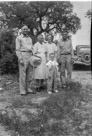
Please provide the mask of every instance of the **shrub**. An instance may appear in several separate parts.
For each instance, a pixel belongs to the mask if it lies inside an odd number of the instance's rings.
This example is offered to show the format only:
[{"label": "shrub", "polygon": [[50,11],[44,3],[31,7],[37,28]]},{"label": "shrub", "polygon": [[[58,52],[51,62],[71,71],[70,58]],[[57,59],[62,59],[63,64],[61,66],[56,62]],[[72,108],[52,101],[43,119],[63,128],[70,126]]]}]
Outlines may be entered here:
[{"label": "shrub", "polygon": [[18,62],[17,57],[15,51],[15,36],[14,36],[12,31],[5,30],[7,31],[2,31],[0,35],[0,53],[1,51],[0,56],[0,70],[1,74],[10,74],[8,73],[12,74],[12,73],[14,74],[18,72]]}]

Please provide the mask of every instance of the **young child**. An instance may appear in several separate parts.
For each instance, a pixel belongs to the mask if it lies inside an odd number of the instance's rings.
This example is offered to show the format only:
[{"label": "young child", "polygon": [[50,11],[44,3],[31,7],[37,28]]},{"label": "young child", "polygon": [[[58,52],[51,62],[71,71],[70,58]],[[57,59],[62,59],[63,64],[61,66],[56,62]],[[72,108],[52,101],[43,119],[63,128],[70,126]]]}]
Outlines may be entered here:
[{"label": "young child", "polygon": [[47,67],[47,90],[48,94],[52,94],[52,90],[54,92],[58,92],[57,87],[57,76],[58,68],[58,64],[55,59],[55,55],[56,54],[53,53],[49,54],[49,60],[46,65]]}]

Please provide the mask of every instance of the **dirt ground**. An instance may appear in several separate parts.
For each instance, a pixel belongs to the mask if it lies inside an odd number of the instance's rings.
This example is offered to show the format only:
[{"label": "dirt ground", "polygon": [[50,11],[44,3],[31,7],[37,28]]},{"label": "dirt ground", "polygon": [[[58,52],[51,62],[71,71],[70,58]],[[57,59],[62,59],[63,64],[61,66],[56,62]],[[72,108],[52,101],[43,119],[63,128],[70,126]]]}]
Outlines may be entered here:
[{"label": "dirt ground", "polygon": [[[89,85],[92,86],[92,75],[91,75],[91,71],[73,71],[73,73],[72,73],[72,79],[73,81],[77,81],[80,82],[84,87],[85,85]],[[4,128],[4,126],[2,126],[2,124],[0,124],[0,136],[11,136],[9,131],[6,131],[6,129]],[[0,111],[2,109],[3,106],[2,106],[2,101],[0,101]],[[4,96],[1,94],[1,92],[0,92],[0,97]],[[2,80],[2,76],[0,80]],[[0,83],[0,87],[2,87]],[[6,95],[7,95],[7,92],[6,92]],[[0,98],[1,100],[2,98]],[[1,81],[0,81],[1,82]],[[0,90],[1,91],[1,90]],[[17,95],[18,95],[18,94]],[[8,97],[7,97],[8,98]]]}]

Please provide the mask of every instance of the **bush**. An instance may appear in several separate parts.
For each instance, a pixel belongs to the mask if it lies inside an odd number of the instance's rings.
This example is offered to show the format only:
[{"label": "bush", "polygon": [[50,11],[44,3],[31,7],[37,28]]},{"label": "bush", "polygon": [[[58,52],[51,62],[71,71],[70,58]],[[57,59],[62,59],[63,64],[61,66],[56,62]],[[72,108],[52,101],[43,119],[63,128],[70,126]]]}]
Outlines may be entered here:
[{"label": "bush", "polygon": [[15,51],[15,36],[14,36],[12,31],[11,31],[5,30],[7,31],[2,31],[0,35],[0,52],[1,50],[0,57],[0,73],[3,74],[14,74],[18,72],[18,61]]}]

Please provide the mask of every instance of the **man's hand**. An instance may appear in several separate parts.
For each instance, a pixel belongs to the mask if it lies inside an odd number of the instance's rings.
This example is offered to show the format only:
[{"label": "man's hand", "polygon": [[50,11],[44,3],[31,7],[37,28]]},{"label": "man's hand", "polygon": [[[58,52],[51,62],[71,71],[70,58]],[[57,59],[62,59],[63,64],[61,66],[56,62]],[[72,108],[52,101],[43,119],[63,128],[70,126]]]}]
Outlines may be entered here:
[{"label": "man's hand", "polygon": [[72,64],[74,64],[74,58],[72,56],[71,63]]},{"label": "man's hand", "polygon": [[24,66],[24,63],[22,59],[21,60],[20,58],[19,63]]},{"label": "man's hand", "polygon": [[74,62],[78,60],[78,57],[72,56],[71,63],[74,64]]}]

